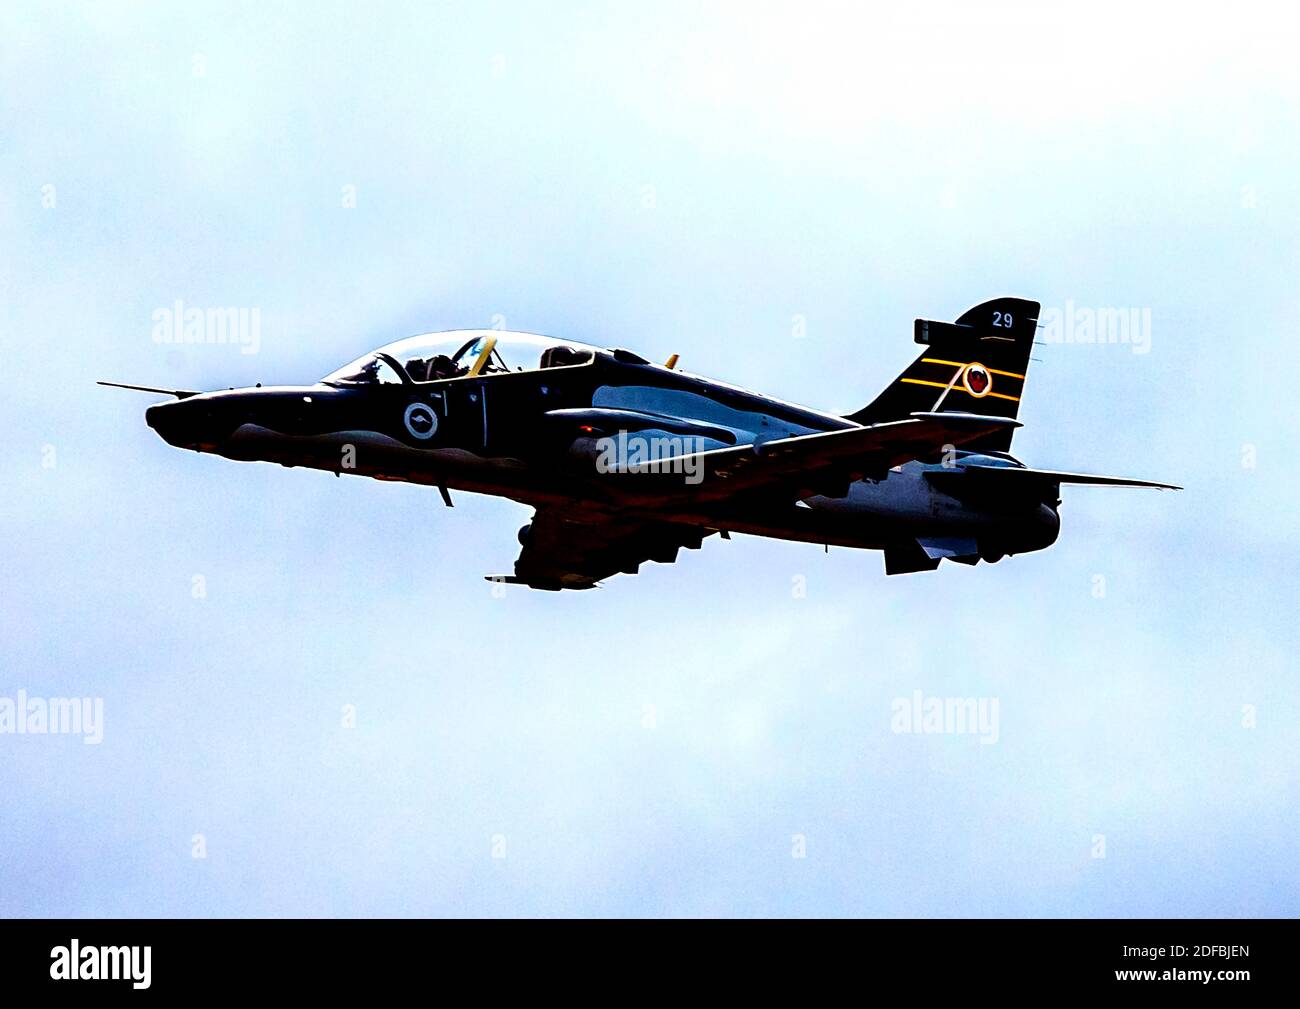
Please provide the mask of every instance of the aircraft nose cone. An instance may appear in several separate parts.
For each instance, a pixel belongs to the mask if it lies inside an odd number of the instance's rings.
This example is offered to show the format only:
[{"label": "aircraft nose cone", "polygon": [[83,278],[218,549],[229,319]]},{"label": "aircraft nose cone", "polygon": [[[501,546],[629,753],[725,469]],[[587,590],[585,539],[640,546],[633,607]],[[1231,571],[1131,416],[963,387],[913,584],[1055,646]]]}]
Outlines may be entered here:
[{"label": "aircraft nose cone", "polygon": [[169,444],[180,446],[185,444],[184,436],[185,420],[182,402],[154,404],[145,410],[145,420],[148,426],[155,430]]},{"label": "aircraft nose cone", "polygon": [[146,423],[158,433],[168,443],[178,447],[197,447],[215,441],[213,411],[208,405],[196,400],[183,400],[174,402],[156,404],[147,408],[145,412]]}]

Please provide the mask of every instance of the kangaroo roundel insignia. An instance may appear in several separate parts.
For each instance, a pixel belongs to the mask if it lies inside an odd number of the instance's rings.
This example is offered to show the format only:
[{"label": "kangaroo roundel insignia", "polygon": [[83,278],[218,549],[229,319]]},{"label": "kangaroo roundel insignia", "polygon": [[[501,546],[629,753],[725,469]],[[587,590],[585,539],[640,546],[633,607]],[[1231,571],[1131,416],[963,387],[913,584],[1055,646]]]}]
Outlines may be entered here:
[{"label": "kangaroo roundel insignia", "polygon": [[405,425],[409,433],[414,437],[421,440],[426,440],[432,437],[436,433],[438,425],[437,416],[432,407],[425,403],[413,402],[406,408],[404,417]]},{"label": "kangaroo roundel insignia", "polygon": [[989,371],[980,363],[971,363],[965,367],[962,378],[966,391],[976,398],[982,398],[990,392],[992,387],[992,377]]}]

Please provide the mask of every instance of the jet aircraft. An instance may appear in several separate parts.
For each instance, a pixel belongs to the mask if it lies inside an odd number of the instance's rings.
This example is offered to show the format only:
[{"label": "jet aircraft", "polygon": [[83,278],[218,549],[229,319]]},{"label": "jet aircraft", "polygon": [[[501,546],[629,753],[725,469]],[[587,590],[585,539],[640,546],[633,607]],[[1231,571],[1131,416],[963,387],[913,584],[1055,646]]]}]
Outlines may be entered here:
[{"label": "jet aircraft", "polygon": [[416,336],[383,346],[309,385],[247,388],[204,392],[101,383],[173,396],[145,410],[146,423],[171,445],[243,461],[262,461],[434,486],[449,507],[453,490],[504,496],[534,508],[533,519],[519,530],[520,553],[510,574],[486,577],[543,590],[588,589],[616,573],[636,573],[643,561],[673,562],[682,548],[698,549],[707,536],[741,533],[830,546],[880,550],[887,575],[936,569],[943,560],[970,565],[1049,547],[1059,536],[1060,486],[1074,484],[1180,489],[1170,484],[1030,468],[1009,454],[1041,307],[1033,301],[1001,297],[970,309],[953,323],[916,319],[913,334],[921,354],[867,406],[845,416],[801,406],[681,371],[675,355],[661,366],[621,347],[608,349],[545,336],[494,330],[465,330]]}]

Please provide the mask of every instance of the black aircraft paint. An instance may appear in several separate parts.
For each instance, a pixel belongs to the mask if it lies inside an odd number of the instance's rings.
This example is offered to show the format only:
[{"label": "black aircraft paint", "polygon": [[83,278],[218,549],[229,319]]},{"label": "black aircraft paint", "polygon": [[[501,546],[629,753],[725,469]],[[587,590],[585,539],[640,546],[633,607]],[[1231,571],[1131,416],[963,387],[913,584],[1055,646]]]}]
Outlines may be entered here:
[{"label": "black aircraft paint", "polygon": [[644,560],[672,562],[681,547],[696,549],[709,534],[737,532],[812,543],[883,550],[887,574],[936,569],[942,559],[972,564],[1045,548],[1058,538],[1060,485],[1074,483],[1175,488],[1166,484],[1028,469],[1009,454],[1040,305],[1003,297],[975,307],[951,324],[917,320],[914,339],[925,348],[915,362],[870,404],[847,418],[787,403],[653,363],[623,349],[604,349],[532,334],[477,330],[416,336],[381,348],[312,385],[197,392],[126,386],[176,397],[146,409],[146,420],[169,444],[244,461],[263,461],[436,486],[450,505],[449,489],[505,496],[537,509],[520,532],[521,553],[510,576],[489,576],[542,589],[589,588],[615,572],[634,573]]}]

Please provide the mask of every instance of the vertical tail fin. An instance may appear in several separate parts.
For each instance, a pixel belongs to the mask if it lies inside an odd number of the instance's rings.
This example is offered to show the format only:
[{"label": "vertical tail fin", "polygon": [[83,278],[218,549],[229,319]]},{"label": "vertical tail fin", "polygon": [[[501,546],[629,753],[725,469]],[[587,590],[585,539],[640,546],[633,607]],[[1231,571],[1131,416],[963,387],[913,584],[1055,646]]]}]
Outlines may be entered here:
[{"label": "vertical tail fin", "polygon": [[[905,418],[914,412],[953,411],[1012,418],[1017,416],[1040,309],[1039,303],[1015,298],[998,298],[969,309],[954,324],[916,319],[914,338],[927,349],[868,406],[848,417],[863,425]],[[1012,431],[993,433],[964,448],[1005,451],[1010,447]]]}]

